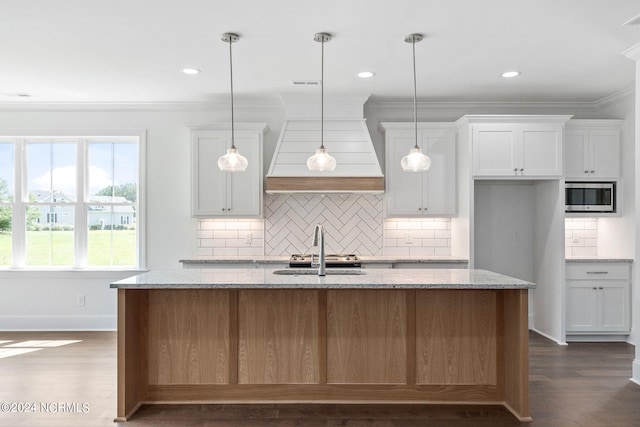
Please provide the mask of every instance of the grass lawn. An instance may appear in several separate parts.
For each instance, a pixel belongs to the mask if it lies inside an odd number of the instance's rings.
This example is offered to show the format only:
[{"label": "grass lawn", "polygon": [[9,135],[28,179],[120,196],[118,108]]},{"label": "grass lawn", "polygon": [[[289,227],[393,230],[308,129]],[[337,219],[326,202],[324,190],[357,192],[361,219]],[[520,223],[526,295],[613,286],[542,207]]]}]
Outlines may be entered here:
[{"label": "grass lawn", "polygon": [[[88,235],[88,266],[134,266],[136,262],[136,230],[89,230]],[[31,266],[44,265],[42,266],[73,266],[74,248],[74,233],[70,231],[28,231],[26,237],[26,265]],[[6,233],[0,233],[0,265],[11,265],[11,235]]]},{"label": "grass lawn", "polygon": [[12,250],[11,252],[12,242],[12,238],[10,233],[0,232],[0,266],[7,266],[11,265],[11,258]]}]

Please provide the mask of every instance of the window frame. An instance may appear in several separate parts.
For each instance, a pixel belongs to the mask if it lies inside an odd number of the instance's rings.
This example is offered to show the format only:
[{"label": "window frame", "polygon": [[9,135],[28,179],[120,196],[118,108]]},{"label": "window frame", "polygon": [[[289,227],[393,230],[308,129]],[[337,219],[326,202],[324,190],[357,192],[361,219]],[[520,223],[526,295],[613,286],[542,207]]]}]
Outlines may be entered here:
[{"label": "window frame", "polygon": [[[135,129],[67,130],[54,129],[30,130],[0,130],[0,140],[14,142],[14,201],[10,203],[12,211],[12,266],[0,266],[0,269],[58,270],[82,270],[95,271],[142,270],[146,269],[146,164],[146,130]],[[52,144],[57,139],[67,141],[71,138],[76,140],[76,202],[64,202],[64,206],[73,206],[75,211],[74,220],[74,260],[71,266],[26,265],[26,207],[34,204],[28,201],[27,157],[26,152],[27,140],[48,138]],[[88,266],[88,208],[96,203],[91,203],[88,190],[89,152],[88,148],[91,143],[131,142],[137,138],[138,158],[138,188],[136,220],[136,264],[132,266]],[[107,206],[121,205],[122,203],[101,203]],[[44,204],[59,205],[61,203],[42,203]]]}]

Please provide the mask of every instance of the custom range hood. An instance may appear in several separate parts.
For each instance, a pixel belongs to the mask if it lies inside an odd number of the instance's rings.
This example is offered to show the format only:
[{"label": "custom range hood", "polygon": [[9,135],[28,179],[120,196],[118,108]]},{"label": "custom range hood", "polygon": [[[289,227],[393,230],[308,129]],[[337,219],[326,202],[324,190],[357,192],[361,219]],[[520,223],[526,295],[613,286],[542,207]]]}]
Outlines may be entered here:
[{"label": "custom range hood", "polygon": [[384,189],[384,176],[380,167],[363,115],[363,108],[368,96],[325,96],[324,143],[327,150],[338,161],[334,171],[310,171],[306,165],[307,158],[315,152],[321,141],[320,96],[289,94],[279,94],[285,106],[286,115],[266,179],[266,193],[382,193]]}]

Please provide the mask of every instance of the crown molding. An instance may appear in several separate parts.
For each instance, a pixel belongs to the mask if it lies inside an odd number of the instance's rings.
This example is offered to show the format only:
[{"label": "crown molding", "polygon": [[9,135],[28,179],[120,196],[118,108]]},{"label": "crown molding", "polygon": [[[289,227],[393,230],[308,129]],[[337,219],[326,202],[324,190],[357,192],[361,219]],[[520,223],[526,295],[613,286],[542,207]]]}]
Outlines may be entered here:
[{"label": "crown molding", "polygon": [[[479,114],[503,114],[508,111],[511,114],[561,114],[594,113],[597,109],[596,103],[592,102],[418,102],[418,109],[419,113],[437,113],[444,114],[448,113],[461,115],[478,113]],[[388,113],[413,111],[413,102],[398,102],[370,101],[365,104],[365,112]]]},{"label": "crown molding", "polygon": [[[201,102],[128,102],[124,103],[114,102],[0,102],[0,112],[48,112],[54,111],[59,112],[152,112],[175,111],[203,111],[226,112],[230,111],[230,101]],[[278,98],[256,98],[252,99],[236,100],[233,105],[235,113],[252,112],[266,112],[273,111],[284,112],[284,106]]]},{"label": "crown molding", "polygon": [[635,97],[635,85],[603,98],[594,102],[597,108],[601,108],[606,107],[614,103],[622,101],[625,97]]},{"label": "crown molding", "polygon": [[621,54],[625,56],[629,59],[636,61],[640,60],[640,43],[637,44],[621,52]]}]

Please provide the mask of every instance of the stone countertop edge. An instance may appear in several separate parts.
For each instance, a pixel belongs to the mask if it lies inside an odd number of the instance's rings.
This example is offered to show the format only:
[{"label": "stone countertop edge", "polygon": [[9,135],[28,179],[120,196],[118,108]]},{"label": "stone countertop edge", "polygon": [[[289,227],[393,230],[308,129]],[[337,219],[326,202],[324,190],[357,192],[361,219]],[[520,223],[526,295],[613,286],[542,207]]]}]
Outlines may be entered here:
[{"label": "stone countertop edge", "polygon": [[316,275],[276,275],[273,268],[253,268],[239,269],[230,268],[226,269],[204,269],[170,270],[166,271],[154,270],[111,283],[110,287],[120,289],[534,289],[536,284],[485,270],[453,269],[381,269],[366,270],[364,274],[350,275],[329,275],[320,277]]},{"label": "stone countertop edge", "polygon": [[635,261],[631,258],[567,258],[564,260],[568,263],[632,263]]},{"label": "stone countertop edge", "polygon": [[[440,258],[438,257],[429,258],[421,257],[400,257],[392,256],[388,257],[382,256],[359,256],[361,264],[375,264],[398,263],[432,264],[436,263],[443,264],[468,264],[468,260],[464,259],[445,257]],[[252,258],[242,257],[226,257],[180,259],[179,262],[183,264],[241,264],[245,263],[266,264],[281,264],[289,262],[289,257],[272,257],[256,257]]]}]

